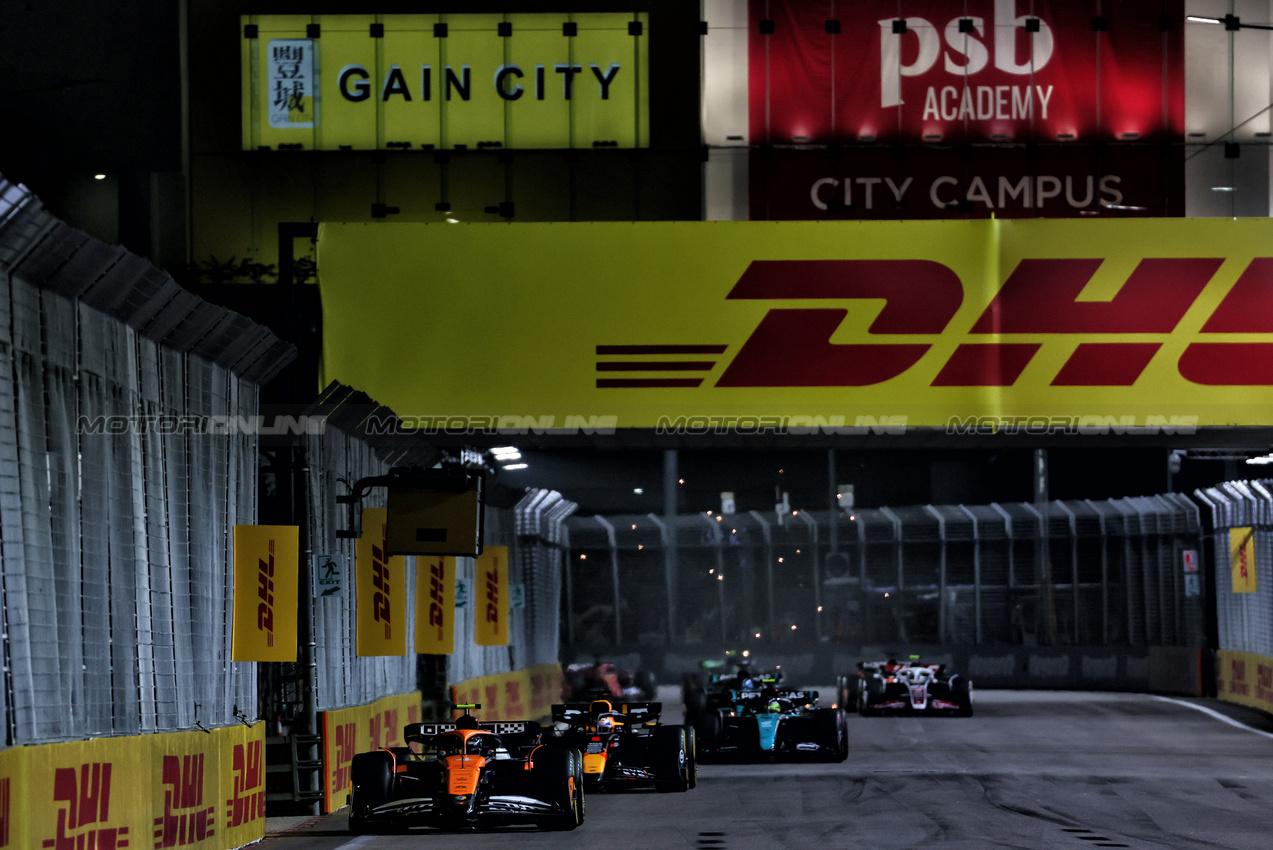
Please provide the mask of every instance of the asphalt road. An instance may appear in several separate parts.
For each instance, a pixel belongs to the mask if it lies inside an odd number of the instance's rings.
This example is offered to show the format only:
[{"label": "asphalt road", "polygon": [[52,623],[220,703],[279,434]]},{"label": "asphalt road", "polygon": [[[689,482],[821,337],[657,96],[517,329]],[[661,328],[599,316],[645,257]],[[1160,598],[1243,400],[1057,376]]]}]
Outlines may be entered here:
[{"label": "asphalt road", "polygon": [[[461,834],[419,832],[406,836],[349,836],[342,811],[303,830],[267,838],[268,850],[394,850],[398,848],[584,848],[612,850],[767,850],[787,848],[982,848],[1239,848],[1266,850],[1273,846],[1273,734],[1242,724],[1269,725],[1263,715],[1202,700],[1168,700],[1147,695],[1055,692],[980,691],[974,718],[849,718],[851,757],[840,765],[704,765],[698,788],[683,794],[636,793],[588,796],[586,823],[571,833],[543,833],[530,829]],[[1200,707],[1242,722],[1206,714]]]}]

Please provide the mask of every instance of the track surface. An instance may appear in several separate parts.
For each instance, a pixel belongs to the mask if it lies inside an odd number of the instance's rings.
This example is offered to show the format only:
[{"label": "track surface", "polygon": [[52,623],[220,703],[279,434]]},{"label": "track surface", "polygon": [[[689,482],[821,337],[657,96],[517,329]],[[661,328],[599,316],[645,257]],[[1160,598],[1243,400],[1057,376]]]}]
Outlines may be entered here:
[{"label": "track surface", "polygon": [[[1247,848],[1265,850],[1273,846],[1273,736],[1228,724],[1187,704],[1144,695],[1050,692],[980,691],[974,718],[849,718],[851,757],[840,765],[704,765],[698,789],[682,794],[637,793],[588,796],[586,824],[571,833],[545,833],[524,829],[480,833],[350,837],[343,812],[331,815],[306,830],[267,838],[267,850],[335,850],[432,848],[587,848],[613,850],[824,848],[993,848]],[[670,705],[677,693],[665,688],[661,694]]]}]

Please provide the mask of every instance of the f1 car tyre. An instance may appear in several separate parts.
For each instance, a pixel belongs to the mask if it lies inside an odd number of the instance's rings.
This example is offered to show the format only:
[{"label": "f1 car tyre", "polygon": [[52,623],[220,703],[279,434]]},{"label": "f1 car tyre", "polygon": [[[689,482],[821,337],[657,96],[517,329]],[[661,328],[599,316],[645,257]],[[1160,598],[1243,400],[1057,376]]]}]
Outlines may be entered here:
[{"label": "f1 car tyre", "polygon": [[859,692],[862,681],[861,677],[854,675],[838,677],[837,682],[837,705],[847,711],[856,709],[858,705]]},{"label": "f1 car tyre", "polygon": [[829,749],[823,752],[823,760],[830,762],[843,762],[848,756],[847,726],[842,709],[814,709],[813,715],[817,743]]},{"label": "f1 car tyre", "polygon": [[969,717],[973,716],[973,686],[970,680],[961,675],[951,676],[950,685],[952,699],[959,707],[956,716]]},{"label": "f1 car tyre", "polygon": [[580,781],[582,757],[574,748],[546,749],[534,759],[535,782],[564,810],[561,814],[554,815],[543,823],[543,828],[549,830],[572,830],[579,826],[583,818],[583,808],[582,799],[584,790]]},{"label": "f1 car tyre", "polygon": [[715,711],[706,711],[699,716],[695,724],[697,744],[700,755],[715,755],[720,744],[723,731],[723,723],[720,714]]},{"label": "f1 car tyre", "polygon": [[351,833],[360,834],[379,830],[381,826],[367,822],[372,809],[391,801],[393,792],[394,760],[389,753],[377,751],[357,754],[353,758],[351,769],[352,790],[350,803],[349,828]]},{"label": "f1 car tyre", "polygon": [[697,737],[694,727],[690,725],[685,725],[681,727],[685,732],[688,757],[688,786],[691,790],[697,786],[698,770]]},{"label": "f1 car tyre", "polygon": [[864,680],[863,685],[859,692],[859,713],[863,716],[871,716],[877,712],[875,705],[884,697],[885,683],[877,675]]},{"label": "f1 car tyre", "polygon": [[681,726],[655,727],[653,736],[654,762],[653,766],[656,778],[656,790],[663,792],[684,792],[690,788],[689,779],[690,767],[686,733]]},{"label": "f1 car tyre", "polygon": [[687,723],[695,724],[705,712],[707,705],[707,699],[705,691],[701,687],[695,686],[686,688],[683,695],[684,709],[684,716]]}]

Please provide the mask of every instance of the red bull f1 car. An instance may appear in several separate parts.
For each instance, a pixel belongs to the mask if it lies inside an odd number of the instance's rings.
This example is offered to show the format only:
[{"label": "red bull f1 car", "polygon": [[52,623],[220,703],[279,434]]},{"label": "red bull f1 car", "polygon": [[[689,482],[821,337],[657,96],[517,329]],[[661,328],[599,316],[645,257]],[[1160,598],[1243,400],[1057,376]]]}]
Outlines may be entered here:
[{"label": "red bull f1 car", "polygon": [[402,832],[416,826],[450,830],[529,823],[550,830],[569,830],[581,825],[585,814],[582,754],[566,746],[543,746],[540,725],[533,721],[481,723],[467,712],[480,706],[457,706],[466,712],[453,723],[416,723],[405,726],[404,737],[409,746],[388,748],[355,755],[352,764],[349,828],[352,833]]},{"label": "red bull f1 car", "polygon": [[849,747],[846,718],[842,708],[817,708],[818,692],[775,687],[772,683],[758,689],[734,691],[722,696],[728,699],[728,705],[719,706],[716,699],[699,717],[696,728],[700,751],[705,758],[746,760],[809,759],[841,763],[847,758]]},{"label": "red bull f1 car", "polygon": [[948,674],[943,664],[921,664],[916,661],[899,662],[891,659],[883,662],[858,663],[859,680],[856,684],[856,696],[859,713],[864,716],[884,714],[944,714],[967,717],[973,715],[974,691],[971,680],[960,674]]},{"label": "red bull f1 car", "polygon": [[554,705],[552,709],[553,735],[566,746],[582,751],[584,785],[586,789],[610,791],[652,785],[658,791],[683,792],[697,785],[697,764],[694,728],[689,726],[659,724],[661,702],[613,703],[607,700],[596,700],[590,703],[571,703]]}]

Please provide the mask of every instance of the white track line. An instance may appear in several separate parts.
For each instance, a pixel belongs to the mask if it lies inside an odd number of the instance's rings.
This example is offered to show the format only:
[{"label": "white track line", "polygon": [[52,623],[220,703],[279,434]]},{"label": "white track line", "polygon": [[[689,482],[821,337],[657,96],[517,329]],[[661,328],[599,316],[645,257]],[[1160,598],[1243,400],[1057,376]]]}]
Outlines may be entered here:
[{"label": "white track line", "polygon": [[1253,728],[1210,708],[1190,702],[1164,696],[1154,695],[1156,699],[1193,709],[1206,714],[1234,727],[1268,738],[1273,739],[1273,733]]},{"label": "white track line", "polygon": [[355,838],[337,847],[336,850],[358,850],[370,844],[375,840],[375,836],[368,835]]}]

